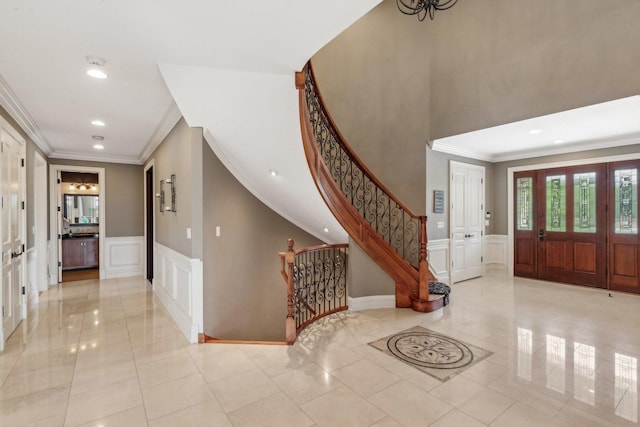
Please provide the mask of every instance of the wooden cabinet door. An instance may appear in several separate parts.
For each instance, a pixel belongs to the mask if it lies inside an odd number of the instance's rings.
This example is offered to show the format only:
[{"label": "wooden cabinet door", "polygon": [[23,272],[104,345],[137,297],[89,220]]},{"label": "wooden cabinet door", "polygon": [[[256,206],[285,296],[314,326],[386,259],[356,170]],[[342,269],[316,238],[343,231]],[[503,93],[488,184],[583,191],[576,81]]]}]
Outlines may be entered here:
[{"label": "wooden cabinet door", "polygon": [[95,267],[99,265],[99,250],[98,239],[86,239],[84,242],[84,263],[85,267]]},{"label": "wooden cabinet door", "polygon": [[82,240],[78,239],[62,239],[62,265],[63,269],[78,268],[84,266],[85,261],[84,258],[84,248],[82,244]]}]

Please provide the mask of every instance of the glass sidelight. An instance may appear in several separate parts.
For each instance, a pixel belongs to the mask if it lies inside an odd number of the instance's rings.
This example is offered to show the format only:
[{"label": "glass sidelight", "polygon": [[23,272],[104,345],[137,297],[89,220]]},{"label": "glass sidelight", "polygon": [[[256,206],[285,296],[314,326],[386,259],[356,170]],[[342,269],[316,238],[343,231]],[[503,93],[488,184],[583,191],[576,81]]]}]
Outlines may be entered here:
[{"label": "glass sidelight", "polygon": [[614,171],[614,184],[615,198],[614,202],[615,208],[615,216],[614,218],[615,226],[614,230],[616,234],[637,234],[638,230],[637,221],[638,223],[637,200],[637,169],[623,169]]},{"label": "glass sidelight", "polygon": [[518,230],[532,230],[533,226],[533,177],[525,177],[523,178],[517,178],[517,208],[516,206],[518,218],[516,226]]}]

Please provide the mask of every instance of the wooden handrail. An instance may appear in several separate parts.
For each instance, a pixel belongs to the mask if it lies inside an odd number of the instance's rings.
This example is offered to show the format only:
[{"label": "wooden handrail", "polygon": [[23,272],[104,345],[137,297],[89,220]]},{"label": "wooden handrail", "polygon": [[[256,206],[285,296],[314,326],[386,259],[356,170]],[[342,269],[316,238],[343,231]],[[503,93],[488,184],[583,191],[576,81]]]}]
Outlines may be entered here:
[{"label": "wooden handrail", "polygon": [[[330,112],[325,107],[324,112],[328,119],[332,129],[334,130],[340,142],[340,144],[349,154],[372,181],[381,189],[397,204],[407,213],[412,217],[416,219],[420,218],[420,216],[414,213],[397,198],[369,169],[366,165],[359,157],[345,139],[335,122]],[[310,60],[305,68],[311,75],[314,82],[316,82],[315,76],[311,62]],[[316,84],[316,93],[322,105],[327,106],[321,93]],[[298,87],[299,81],[296,77],[296,88],[299,90],[304,88],[304,76],[302,79],[302,87]],[[301,73],[305,73],[304,69]]]},{"label": "wooden handrail", "polygon": [[308,164],[318,190],[334,215],[347,232],[384,271],[392,277],[396,284],[396,307],[411,307],[419,311],[431,311],[442,306],[432,301],[428,293],[429,281],[436,281],[429,269],[427,261],[427,249],[426,216],[416,215],[383,185],[360,159],[347,142],[327,110],[313,74],[312,65],[308,63],[303,71],[296,73],[296,86],[299,90],[300,118],[303,142]]}]

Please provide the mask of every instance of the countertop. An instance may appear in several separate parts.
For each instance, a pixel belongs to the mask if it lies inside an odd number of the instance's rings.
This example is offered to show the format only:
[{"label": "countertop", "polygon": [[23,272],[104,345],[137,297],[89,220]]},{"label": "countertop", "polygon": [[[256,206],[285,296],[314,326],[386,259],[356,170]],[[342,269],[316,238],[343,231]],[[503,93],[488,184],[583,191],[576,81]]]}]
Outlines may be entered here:
[{"label": "countertop", "polygon": [[71,234],[64,234],[62,235],[62,239],[98,239],[99,237],[99,233],[73,233]]}]

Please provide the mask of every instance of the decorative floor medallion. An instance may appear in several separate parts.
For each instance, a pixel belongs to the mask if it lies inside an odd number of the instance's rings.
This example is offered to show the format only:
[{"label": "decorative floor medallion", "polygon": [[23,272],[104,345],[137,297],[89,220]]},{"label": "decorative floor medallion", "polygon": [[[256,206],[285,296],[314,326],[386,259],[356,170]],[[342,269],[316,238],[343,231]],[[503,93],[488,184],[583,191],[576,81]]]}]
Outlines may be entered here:
[{"label": "decorative floor medallion", "polygon": [[370,343],[371,346],[444,382],[492,354],[486,350],[437,333],[419,326],[415,327]]}]

